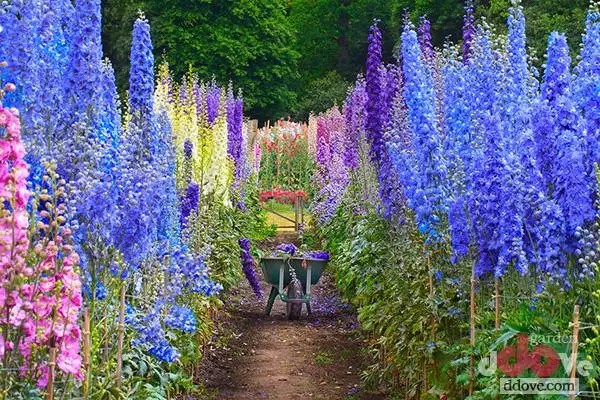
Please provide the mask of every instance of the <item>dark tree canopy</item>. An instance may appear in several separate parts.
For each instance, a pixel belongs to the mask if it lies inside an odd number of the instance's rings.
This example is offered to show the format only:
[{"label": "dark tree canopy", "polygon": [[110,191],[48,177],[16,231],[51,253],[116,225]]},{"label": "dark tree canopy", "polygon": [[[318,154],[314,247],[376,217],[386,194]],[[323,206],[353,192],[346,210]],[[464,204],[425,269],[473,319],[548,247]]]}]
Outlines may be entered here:
[{"label": "dark tree canopy", "polygon": [[[406,12],[415,24],[422,14],[431,20],[434,45],[440,46],[447,40],[460,41],[464,2],[460,0],[103,0],[105,54],[113,61],[121,89],[126,90],[131,27],[139,9],[143,10],[151,23],[156,56],[159,60],[165,58],[178,77],[192,69],[205,81],[214,77],[221,85],[231,81],[244,92],[247,115],[264,120],[290,115],[305,118],[309,112],[320,112],[334,104],[341,105],[348,87],[364,69],[368,28],[378,18],[384,35],[384,56],[387,62],[393,61]],[[548,34],[554,29],[565,32],[575,56],[583,29],[588,0],[523,0],[527,24],[529,45],[537,57],[537,65],[543,64]],[[477,17],[485,16],[498,30],[504,30],[511,0],[474,0]]]}]

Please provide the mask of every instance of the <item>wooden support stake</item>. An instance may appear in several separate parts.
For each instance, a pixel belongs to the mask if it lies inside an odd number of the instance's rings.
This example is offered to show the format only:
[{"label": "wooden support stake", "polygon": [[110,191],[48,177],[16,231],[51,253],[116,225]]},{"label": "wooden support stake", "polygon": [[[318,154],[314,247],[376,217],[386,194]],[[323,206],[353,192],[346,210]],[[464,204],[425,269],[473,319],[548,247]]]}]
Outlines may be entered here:
[{"label": "wooden support stake", "polygon": [[294,220],[295,227],[295,231],[298,231],[299,229],[299,200],[298,196],[297,196],[294,203],[295,213],[295,222]]},{"label": "wooden support stake", "polygon": [[[579,319],[580,315],[580,309],[579,305],[575,305],[573,315],[573,328],[572,339],[571,360],[572,364],[570,374],[570,379],[572,383],[576,379],[577,365],[577,359],[579,339],[578,337],[579,333],[580,323]],[[569,396],[569,400],[573,400],[576,398],[576,394],[572,393]]]},{"label": "wooden support stake", "polygon": [[91,351],[90,346],[90,310],[86,307],[84,312],[83,319],[83,329],[82,333],[83,351],[83,355],[84,379],[82,383],[82,396],[84,400],[87,400],[89,396],[90,378],[90,355]]},{"label": "wooden support stake", "polygon": [[301,223],[304,227],[304,198],[302,197],[299,198],[300,202]]},{"label": "wooden support stake", "polygon": [[495,329],[498,330],[500,329],[500,282],[499,278],[496,278],[495,281]]},{"label": "wooden support stake", "polygon": [[124,337],[125,319],[125,297],[126,289],[124,283],[121,288],[120,297],[119,319],[118,328],[117,356],[116,383],[117,389],[120,389],[121,385],[123,344]]},{"label": "wooden support stake", "polygon": [[469,396],[472,396],[474,389],[475,372],[474,365],[475,333],[475,289],[476,285],[475,270],[473,266],[471,278],[470,297],[470,343],[471,347],[470,364],[470,375],[469,392]]},{"label": "wooden support stake", "polygon": [[49,352],[49,361],[48,365],[49,369],[48,374],[48,382],[47,389],[46,400],[54,400],[54,382],[55,376],[56,354],[56,348],[52,347]]}]

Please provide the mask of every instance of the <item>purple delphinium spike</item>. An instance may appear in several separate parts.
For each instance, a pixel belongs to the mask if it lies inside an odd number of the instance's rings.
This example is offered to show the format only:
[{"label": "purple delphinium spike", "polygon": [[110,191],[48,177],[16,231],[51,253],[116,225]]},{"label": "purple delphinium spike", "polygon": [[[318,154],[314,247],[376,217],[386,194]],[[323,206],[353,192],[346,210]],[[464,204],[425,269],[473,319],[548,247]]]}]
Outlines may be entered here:
[{"label": "purple delphinium spike", "polygon": [[251,244],[249,239],[245,238],[241,238],[238,242],[241,250],[241,254],[242,268],[245,275],[257,298],[257,299],[261,299],[263,296],[263,291],[256,273],[254,266],[254,261],[251,254]]},{"label": "purple delphinium spike", "polygon": [[473,39],[475,35],[475,21],[473,0],[467,0],[465,4],[465,14],[463,18],[464,22],[462,30],[462,40],[463,38],[462,50],[463,62],[467,63],[471,55],[471,48],[473,43]]},{"label": "purple delphinium spike", "polygon": [[180,222],[182,230],[183,229],[187,228],[188,221],[190,216],[198,209],[199,195],[199,187],[197,183],[191,182],[188,186],[186,193],[182,196],[181,201],[181,217]]},{"label": "purple delphinium spike", "polygon": [[220,108],[221,93],[221,89],[215,84],[217,83],[213,83],[207,88],[206,103],[207,117],[208,123],[212,125],[216,120],[219,116]]},{"label": "purple delphinium spike", "polygon": [[381,86],[382,48],[382,36],[376,20],[370,29],[366,75],[367,107],[366,135],[371,148],[371,157],[374,162],[378,163],[380,159],[382,151],[384,151],[384,144],[382,135],[384,119],[383,120],[384,97],[385,95]]},{"label": "purple delphinium spike", "polygon": [[358,168],[359,148],[360,139],[365,127],[365,110],[367,99],[366,88],[364,79],[359,78],[349,94],[344,105],[345,127],[344,139],[345,143],[344,148],[344,164],[350,169]]},{"label": "purple delphinium spike", "polygon": [[186,159],[190,159],[192,156],[193,146],[193,142],[192,144],[191,140],[186,138],[184,142],[183,150],[184,156]]}]

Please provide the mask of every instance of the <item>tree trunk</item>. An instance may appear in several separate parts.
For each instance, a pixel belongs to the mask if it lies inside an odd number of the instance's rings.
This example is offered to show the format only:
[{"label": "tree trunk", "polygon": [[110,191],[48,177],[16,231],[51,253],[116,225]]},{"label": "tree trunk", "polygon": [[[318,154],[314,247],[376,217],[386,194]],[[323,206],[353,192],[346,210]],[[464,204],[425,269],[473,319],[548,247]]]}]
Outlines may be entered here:
[{"label": "tree trunk", "polygon": [[349,17],[347,8],[350,4],[350,0],[340,0],[340,9],[338,21],[339,34],[337,39],[338,47],[338,58],[337,67],[339,71],[347,72],[350,61],[348,33],[349,29]]}]

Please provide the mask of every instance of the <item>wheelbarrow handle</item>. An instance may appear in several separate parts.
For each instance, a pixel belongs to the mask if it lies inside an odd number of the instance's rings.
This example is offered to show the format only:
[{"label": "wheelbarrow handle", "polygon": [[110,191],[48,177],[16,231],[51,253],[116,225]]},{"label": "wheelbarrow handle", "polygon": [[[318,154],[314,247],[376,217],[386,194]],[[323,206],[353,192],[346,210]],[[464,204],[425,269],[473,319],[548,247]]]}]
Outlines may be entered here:
[{"label": "wheelbarrow handle", "polygon": [[309,264],[307,268],[307,272],[306,289],[306,295],[309,296],[310,296],[311,292],[311,278],[312,268]]},{"label": "wheelbarrow handle", "polygon": [[284,287],[284,279],[285,263],[283,263],[280,265],[279,278],[279,286],[278,284],[279,293],[283,293]]}]

